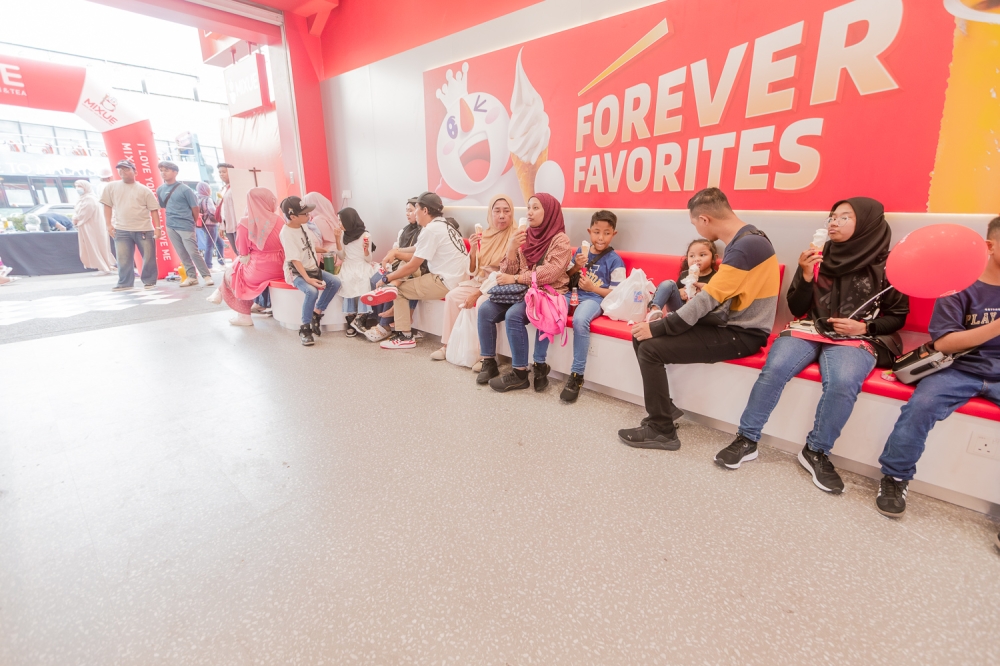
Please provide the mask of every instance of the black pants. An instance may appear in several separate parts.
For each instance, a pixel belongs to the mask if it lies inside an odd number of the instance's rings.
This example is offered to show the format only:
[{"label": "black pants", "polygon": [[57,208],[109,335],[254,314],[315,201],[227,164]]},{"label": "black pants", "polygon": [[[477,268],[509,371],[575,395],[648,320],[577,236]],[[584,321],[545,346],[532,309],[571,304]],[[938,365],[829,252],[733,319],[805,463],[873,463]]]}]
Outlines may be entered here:
[{"label": "black pants", "polygon": [[767,335],[761,331],[752,331],[735,327],[722,327],[710,325],[696,325],[684,333],[676,336],[665,335],[640,341],[632,339],[643,381],[645,407],[649,416],[648,425],[658,432],[670,437],[676,433],[671,416],[675,409],[670,394],[665,364],[714,363],[753,355],[767,342]]}]

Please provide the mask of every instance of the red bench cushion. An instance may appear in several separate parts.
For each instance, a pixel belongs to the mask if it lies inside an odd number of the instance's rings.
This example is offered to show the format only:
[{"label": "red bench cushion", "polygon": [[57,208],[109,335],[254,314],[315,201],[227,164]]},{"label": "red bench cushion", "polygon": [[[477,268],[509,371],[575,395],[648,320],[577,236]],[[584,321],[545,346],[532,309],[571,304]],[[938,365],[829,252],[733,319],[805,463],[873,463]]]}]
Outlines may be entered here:
[{"label": "red bench cushion", "polygon": [[296,289],[293,285],[289,285],[283,280],[272,280],[268,282],[268,287],[276,289],[289,289],[293,290]]}]

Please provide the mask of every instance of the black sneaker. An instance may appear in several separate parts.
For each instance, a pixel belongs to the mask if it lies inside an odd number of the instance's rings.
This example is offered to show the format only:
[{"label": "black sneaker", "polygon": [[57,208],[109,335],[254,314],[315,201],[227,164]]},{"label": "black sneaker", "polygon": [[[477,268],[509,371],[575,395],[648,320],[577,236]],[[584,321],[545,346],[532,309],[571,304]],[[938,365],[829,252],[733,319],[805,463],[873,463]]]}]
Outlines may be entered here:
[{"label": "black sneaker", "polygon": [[679,449],[681,444],[675,433],[672,439],[655,431],[651,428],[647,426],[641,426],[638,428],[618,430],[619,437],[623,443],[635,448],[642,448],[675,451]]},{"label": "black sneaker", "polygon": [[321,336],[322,332],[320,323],[324,315],[319,313],[314,312],[312,318],[311,327],[312,333],[317,337]]},{"label": "black sneaker", "polygon": [[358,331],[353,327],[353,323],[357,315],[349,314],[345,316],[345,336],[351,338],[357,337]]},{"label": "black sneaker", "polygon": [[303,324],[300,328],[299,333],[299,337],[300,341],[303,346],[310,346],[314,345],[314,340],[312,332],[311,325],[307,324]]},{"label": "black sneaker", "polygon": [[482,385],[488,384],[492,378],[499,377],[499,372],[496,360],[495,358],[487,358],[482,360],[482,367],[476,379],[477,384]]},{"label": "black sneaker", "polygon": [[584,376],[576,373],[571,373],[571,374],[567,381],[565,386],[560,395],[560,400],[564,402],[571,403],[575,402],[579,395],[580,390],[584,382]]},{"label": "black sneaker", "polygon": [[354,318],[350,325],[357,333],[364,335],[366,331],[365,322],[365,318],[359,315]]},{"label": "black sneaker", "polygon": [[548,377],[551,367],[545,363],[533,363],[534,389],[536,392],[540,392],[546,389],[549,383]]},{"label": "black sneaker", "polygon": [[900,517],[904,514],[906,507],[906,500],[908,481],[897,481],[892,477],[888,475],[884,475],[880,483],[879,491],[875,501],[877,510],[882,514],[886,516],[895,518]]},{"label": "black sneaker", "polygon": [[714,460],[716,464],[722,467],[730,469],[738,469],[742,463],[756,459],[758,455],[758,447],[757,443],[750,440],[739,434],[732,443],[718,453]]},{"label": "black sneaker", "polygon": [[807,444],[797,456],[800,463],[811,475],[814,484],[823,491],[835,494],[840,494],[844,488],[843,482],[826,453],[811,451]]},{"label": "black sneaker", "polygon": [[489,386],[494,390],[498,392],[504,392],[529,388],[530,384],[527,370],[521,370],[513,369],[501,376],[489,380]]}]

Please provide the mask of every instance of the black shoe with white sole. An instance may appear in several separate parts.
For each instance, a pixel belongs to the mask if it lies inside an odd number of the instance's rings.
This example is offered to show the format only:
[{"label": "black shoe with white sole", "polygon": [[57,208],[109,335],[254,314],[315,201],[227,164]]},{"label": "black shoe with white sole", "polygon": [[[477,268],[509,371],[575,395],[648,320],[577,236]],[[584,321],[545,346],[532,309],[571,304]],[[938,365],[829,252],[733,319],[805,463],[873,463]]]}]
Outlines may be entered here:
[{"label": "black shoe with white sole", "polygon": [[320,323],[323,317],[323,314],[314,311],[313,314],[311,324],[311,329],[314,336],[318,337],[322,335],[321,323]]},{"label": "black shoe with white sole", "polygon": [[503,375],[494,378],[489,381],[489,386],[494,390],[498,392],[505,392],[530,388],[531,384],[528,375],[528,370],[513,369]]},{"label": "black shoe with white sole", "polygon": [[718,453],[714,460],[716,464],[722,467],[730,469],[737,469],[745,462],[755,460],[758,455],[758,444],[748,439],[741,435],[737,435],[736,439],[729,445]]},{"label": "black shoe with white sole", "polygon": [[811,475],[814,484],[823,491],[835,494],[841,494],[844,488],[844,483],[826,454],[822,452],[811,451],[807,444],[797,456],[800,463]]},{"label": "black shoe with white sole", "polygon": [[908,481],[897,481],[892,477],[888,475],[884,475],[880,483],[879,491],[876,500],[876,507],[879,512],[886,516],[895,518],[900,517],[904,514],[906,507],[906,500]]},{"label": "black shoe with white sole", "polygon": [[311,327],[309,324],[304,324],[300,326],[299,335],[300,341],[303,346],[311,346],[314,344],[314,340]]},{"label": "black shoe with white sole", "polygon": [[581,387],[584,382],[584,376],[577,373],[572,373],[568,379],[565,386],[560,395],[560,400],[567,403],[572,403],[576,401],[579,395]]},{"label": "black shoe with white sole", "polygon": [[674,434],[672,438],[657,432],[648,426],[644,425],[638,428],[618,430],[618,434],[621,441],[630,447],[652,449],[675,451],[679,449],[681,445],[679,438]]}]

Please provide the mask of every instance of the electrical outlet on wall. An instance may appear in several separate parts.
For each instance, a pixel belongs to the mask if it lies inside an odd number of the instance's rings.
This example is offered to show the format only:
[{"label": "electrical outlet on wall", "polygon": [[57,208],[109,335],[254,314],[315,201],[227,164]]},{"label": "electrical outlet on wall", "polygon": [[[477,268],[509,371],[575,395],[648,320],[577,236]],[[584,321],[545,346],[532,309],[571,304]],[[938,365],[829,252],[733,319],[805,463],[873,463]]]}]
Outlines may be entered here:
[{"label": "electrical outlet on wall", "polygon": [[589,347],[588,354],[588,356],[597,358],[595,357],[599,356],[598,349],[592,342]]},{"label": "electrical outlet on wall", "polygon": [[967,449],[968,453],[979,456],[996,460],[1000,460],[1000,438],[991,433],[977,432],[973,432]]}]

